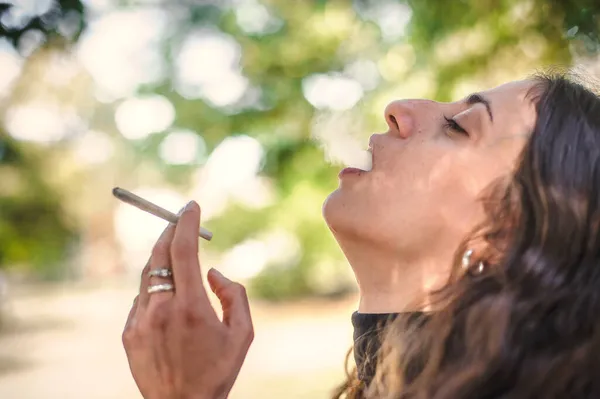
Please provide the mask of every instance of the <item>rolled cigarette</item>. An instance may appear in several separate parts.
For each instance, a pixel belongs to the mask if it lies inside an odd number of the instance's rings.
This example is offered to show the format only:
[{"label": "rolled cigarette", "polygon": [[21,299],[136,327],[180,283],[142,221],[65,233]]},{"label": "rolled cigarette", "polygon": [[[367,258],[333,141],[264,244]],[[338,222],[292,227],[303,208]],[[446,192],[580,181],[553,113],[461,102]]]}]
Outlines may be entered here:
[{"label": "rolled cigarette", "polygon": [[[115,186],[112,191],[113,195],[120,200],[136,207],[139,209],[163,219],[174,224],[178,222],[179,218],[177,215],[134,194],[124,189]],[[199,236],[209,241],[212,239],[213,234],[208,230],[200,226]]]}]

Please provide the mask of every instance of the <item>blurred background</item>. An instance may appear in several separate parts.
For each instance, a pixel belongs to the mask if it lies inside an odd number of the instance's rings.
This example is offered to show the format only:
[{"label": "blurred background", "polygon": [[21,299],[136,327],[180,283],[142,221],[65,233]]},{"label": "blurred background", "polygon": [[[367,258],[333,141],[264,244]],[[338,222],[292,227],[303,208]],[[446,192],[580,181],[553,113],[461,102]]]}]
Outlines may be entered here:
[{"label": "blurred background", "polygon": [[447,102],[551,66],[574,67],[594,78],[600,70],[600,4],[595,0],[421,0],[407,1],[393,0],[15,0],[0,4],[0,397],[4,399],[49,398],[140,398],[129,372],[119,336],[137,286],[140,272],[165,222],[113,199],[110,189],[119,185],[175,212],[191,198],[202,206],[203,225],[215,233],[212,242],[202,242],[201,262],[205,270],[212,266],[248,286],[256,325],[256,339],[231,398],[325,398],[344,377],[344,357],[352,342],[350,316],[357,303],[353,277],[320,215],[325,196],[337,187],[337,173],[343,165],[362,165],[370,133],[384,130],[383,108],[395,98],[425,97]]}]

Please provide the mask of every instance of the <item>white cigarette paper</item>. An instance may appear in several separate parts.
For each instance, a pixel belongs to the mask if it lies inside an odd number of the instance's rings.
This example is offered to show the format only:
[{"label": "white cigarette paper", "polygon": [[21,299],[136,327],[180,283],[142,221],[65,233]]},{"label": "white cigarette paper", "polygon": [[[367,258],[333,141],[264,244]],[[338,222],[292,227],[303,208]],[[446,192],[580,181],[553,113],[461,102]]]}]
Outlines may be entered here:
[{"label": "white cigarette paper", "polygon": [[[116,187],[112,191],[113,195],[118,199],[135,207],[169,222],[175,224],[178,222],[179,218],[177,215],[134,194],[124,189]],[[200,226],[199,236],[209,241],[212,239],[213,234],[208,230]]]}]

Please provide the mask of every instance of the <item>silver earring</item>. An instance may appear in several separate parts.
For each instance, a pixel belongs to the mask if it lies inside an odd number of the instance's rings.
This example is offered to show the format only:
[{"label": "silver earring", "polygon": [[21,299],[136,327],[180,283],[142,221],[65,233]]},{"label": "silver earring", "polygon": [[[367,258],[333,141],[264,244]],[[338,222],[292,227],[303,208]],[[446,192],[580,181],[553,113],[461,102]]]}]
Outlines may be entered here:
[{"label": "silver earring", "polygon": [[470,260],[473,253],[473,251],[472,249],[468,249],[464,254],[462,258],[462,268],[464,269],[468,269],[470,265]]},{"label": "silver earring", "polygon": [[474,252],[472,249],[468,249],[464,254],[462,258],[462,268],[465,270],[475,274],[481,274],[485,269],[485,265],[482,260],[478,262],[475,268],[471,268],[471,258]]}]

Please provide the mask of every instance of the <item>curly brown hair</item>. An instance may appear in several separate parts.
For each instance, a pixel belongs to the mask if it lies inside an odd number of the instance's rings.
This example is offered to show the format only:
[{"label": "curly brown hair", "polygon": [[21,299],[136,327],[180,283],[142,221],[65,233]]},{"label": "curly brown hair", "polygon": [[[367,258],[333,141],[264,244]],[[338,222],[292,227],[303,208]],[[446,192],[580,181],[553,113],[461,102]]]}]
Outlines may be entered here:
[{"label": "curly brown hair", "polygon": [[[600,365],[600,98],[573,74],[554,74],[535,75],[536,84],[529,94],[536,105],[538,119],[514,170],[509,177],[493,183],[485,194],[486,221],[467,237],[458,249],[451,278],[442,290],[435,292],[435,311],[429,314],[425,324],[415,330],[401,317],[387,326],[382,337],[383,343],[376,355],[378,364],[375,378],[368,386],[357,378],[356,370],[348,374],[348,379],[335,393],[334,398],[400,398],[404,399],[491,398],[600,398],[600,379],[595,375]],[[469,242],[476,237],[485,240],[487,250],[477,256],[486,266],[482,273],[465,273],[460,266],[460,259]]]}]

